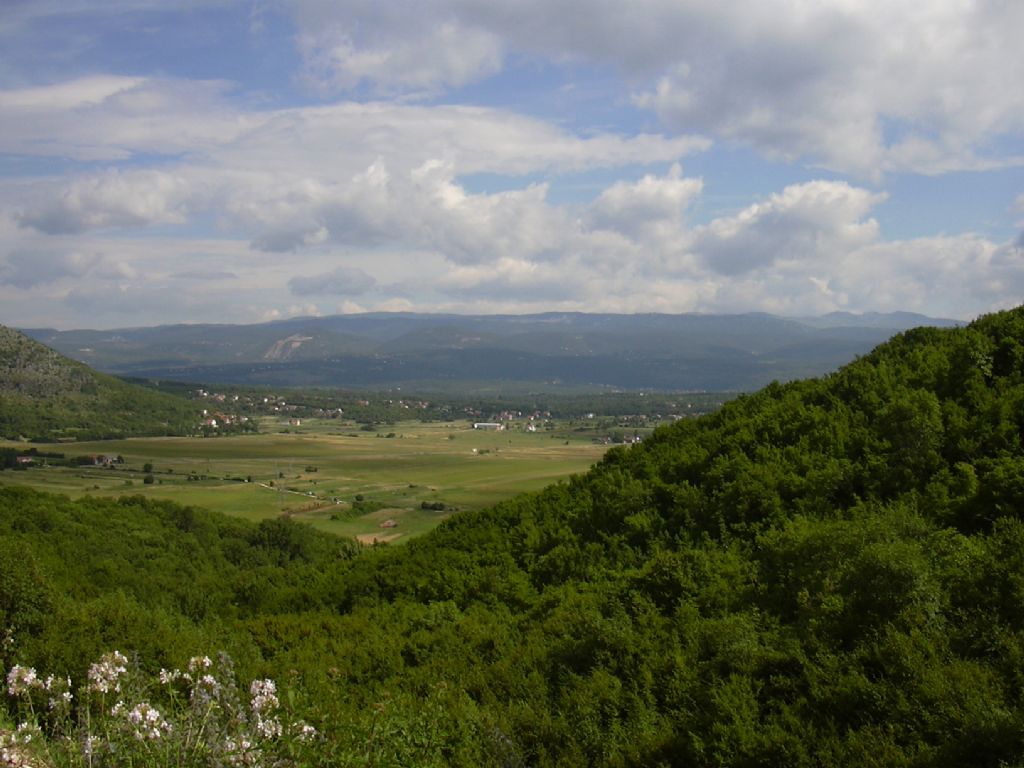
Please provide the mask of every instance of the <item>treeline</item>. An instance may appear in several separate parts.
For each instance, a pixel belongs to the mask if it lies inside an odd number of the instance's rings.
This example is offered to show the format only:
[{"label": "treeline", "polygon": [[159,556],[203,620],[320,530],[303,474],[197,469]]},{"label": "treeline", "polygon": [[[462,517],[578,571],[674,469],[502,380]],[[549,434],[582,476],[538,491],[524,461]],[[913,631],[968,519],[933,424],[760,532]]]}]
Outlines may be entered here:
[{"label": "treeline", "polygon": [[3,605],[16,605],[16,660],[80,674],[84,661],[112,645],[135,648],[156,667],[201,651],[203,642],[230,649],[246,672],[287,678],[300,713],[323,733],[322,763],[392,765],[1001,766],[1024,762],[1024,445],[1024,309],[984,317],[965,329],[910,331],[829,377],[781,385],[729,402],[713,415],[660,429],[640,446],[612,450],[589,474],[481,512],[455,515],[432,533],[396,548],[380,547],[353,556],[351,547],[316,535],[293,547],[300,530],[284,520],[255,527],[142,500],[74,502],[18,491],[4,498]]}]

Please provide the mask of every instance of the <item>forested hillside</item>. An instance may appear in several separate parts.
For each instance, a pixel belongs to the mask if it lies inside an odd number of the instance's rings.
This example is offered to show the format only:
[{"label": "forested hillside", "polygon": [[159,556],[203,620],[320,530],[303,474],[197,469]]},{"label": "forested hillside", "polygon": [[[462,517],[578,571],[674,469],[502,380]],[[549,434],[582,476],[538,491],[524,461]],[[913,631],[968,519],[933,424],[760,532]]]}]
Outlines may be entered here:
[{"label": "forested hillside", "polygon": [[[0,595],[16,634],[7,659],[78,677],[103,648],[137,649],[150,671],[223,646],[237,657],[240,676],[273,675],[293,691],[293,711],[316,725],[321,736],[313,761],[337,765],[1001,766],[1024,762],[1024,451],[1024,309],[984,317],[965,329],[909,331],[827,378],[766,387],[703,418],[661,429],[641,446],[613,450],[587,475],[479,513],[455,516],[431,534],[402,547],[358,553],[284,522],[254,528],[166,505],[68,500],[12,491],[0,502],[4,528]],[[71,534],[77,524],[98,532],[96,544]],[[198,604],[180,584],[201,583]],[[116,545],[102,535],[118,529]]]},{"label": "forested hillside", "polygon": [[198,409],[186,400],[145,389],[96,372],[85,365],[74,361],[12,329],[0,326],[0,438],[52,440],[66,438],[88,439],[144,435],[187,434],[195,430],[199,420]]}]

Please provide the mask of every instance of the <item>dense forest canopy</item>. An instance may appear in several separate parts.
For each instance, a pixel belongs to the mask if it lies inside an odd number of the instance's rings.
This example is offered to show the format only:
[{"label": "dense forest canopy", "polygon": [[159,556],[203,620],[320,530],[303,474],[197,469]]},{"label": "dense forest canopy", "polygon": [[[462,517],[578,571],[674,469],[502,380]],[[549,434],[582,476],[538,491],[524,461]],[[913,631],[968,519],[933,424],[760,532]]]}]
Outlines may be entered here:
[{"label": "dense forest canopy", "polygon": [[286,678],[296,709],[325,735],[316,758],[325,764],[822,766],[1012,765],[1024,761],[1024,451],[1024,308],[983,317],[966,328],[910,330],[828,377],[777,385],[730,402],[712,415],[662,428],[640,446],[613,449],[589,474],[481,512],[454,516],[431,534],[400,548],[362,550],[280,519],[253,527],[195,510],[136,499],[76,501],[19,490],[1,492],[0,605],[14,638],[6,660],[80,678],[89,662],[113,646],[137,651],[143,667],[182,666],[190,655],[226,648],[242,675]]}]

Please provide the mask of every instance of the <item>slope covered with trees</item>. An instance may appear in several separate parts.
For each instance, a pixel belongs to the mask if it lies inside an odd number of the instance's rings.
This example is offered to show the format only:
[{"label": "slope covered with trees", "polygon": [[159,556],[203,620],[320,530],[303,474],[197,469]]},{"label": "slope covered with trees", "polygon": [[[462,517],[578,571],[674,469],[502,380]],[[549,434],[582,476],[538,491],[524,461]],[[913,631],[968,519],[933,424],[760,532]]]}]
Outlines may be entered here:
[{"label": "slope covered with trees", "polygon": [[[1,570],[6,605],[10,595],[42,594],[55,602],[33,614],[37,598],[20,598],[18,660],[81,674],[86,655],[53,641],[55,605],[66,637],[88,637],[74,600],[127,601],[136,611],[159,611],[176,633],[151,633],[141,640],[128,623],[101,636],[105,643],[136,644],[156,666],[203,650],[190,643],[220,642],[254,675],[271,673],[291,679],[298,711],[321,729],[324,764],[823,766],[1014,765],[1024,760],[1024,309],[983,317],[967,328],[908,331],[829,377],[786,384],[726,404],[718,413],[660,430],[641,446],[613,450],[587,475],[481,512],[455,516],[429,535],[400,548],[350,551],[307,545],[303,558],[287,543],[268,549],[250,532],[203,517],[209,551],[231,573],[202,609],[173,598],[175,575],[187,582],[200,547],[151,552],[168,583],[154,591],[130,583],[147,563],[128,553],[81,552],[82,568],[73,578],[94,592],[66,603],[50,545],[33,524],[56,525],[74,505],[51,497],[23,494],[7,518],[19,552],[34,552],[31,575],[9,564]],[[125,521],[185,513],[139,503]]]},{"label": "slope covered with trees", "polygon": [[199,419],[197,407],[185,400],[130,384],[92,370],[88,366],[74,361],[12,329],[0,326],[0,437],[51,440],[63,438],[87,439],[144,435],[187,434],[196,428]]}]

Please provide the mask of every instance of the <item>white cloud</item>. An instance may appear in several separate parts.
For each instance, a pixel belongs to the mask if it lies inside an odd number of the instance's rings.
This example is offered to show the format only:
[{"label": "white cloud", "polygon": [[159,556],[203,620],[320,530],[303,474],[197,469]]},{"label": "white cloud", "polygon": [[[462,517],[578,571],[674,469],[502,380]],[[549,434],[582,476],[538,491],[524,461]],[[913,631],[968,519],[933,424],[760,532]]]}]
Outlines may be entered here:
[{"label": "white cloud", "polygon": [[[376,92],[403,91],[408,90],[429,92],[447,86],[460,86],[497,72],[501,66],[503,54],[500,36],[485,30],[463,25],[453,18],[445,19],[430,18],[428,8],[424,17],[418,4],[399,4],[372,2],[360,2],[358,23],[352,24],[347,16],[337,17],[330,3],[308,3],[299,9],[301,33],[298,38],[299,49],[307,60],[309,77],[322,86],[340,89],[353,89],[365,84]],[[409,29],[418,29],[417,35],[406,34]]]},{"label": "white cloud", "polygon": [[[700,225],[689,222],[686,214],[702,194],[701,180],[684,176],[680,167],[612,184],[588,206],[553,205],[543,184],[494,194],[471,194],[459,184],[450,165],[435,162],[401,173],[379,159],[345,181],[303,183],[300,178],[273,189],[262,175],[224,173],[213,199],[223,201],[222,214],[256,238],[307,221],[294,251],[262,252],[239,240],[133,239],[86,232],[75,236],[40,234],[7,218],[0,224],[0,302],[24,324],[58,324],[63,314],[87,313],[93,324],[117,326],[141,312],[152,323],[179,319],[245,322],[260,320],[268,307],[287,314],[296,297],[359,296],[359,304],[342,304],[369,310],[392,308],[449,311],[534,311],[552,309],[591,311],[768,311],[795,315],[836,310],[909,310],[964,317],[1015,303],[1024,292],[1024,263],[1020,249],[970,235],[886,241],[872,213],[884,195],[841,182],[819,181],[793,185],[737,212]],[[212,171],[182,173],[209,182]],[[307,314],[327,308],[313,302],[300,308]],[[147,175],[124,175],[145,186]]]},{"label": "white cloud", "polygon": [[573,271],[568,264],[540,263],[528,260],[504,257],[485,265],[457,265],[438,281],[438,288],[443,292],[467,301],[482,300],[512,301],[520,305],[560,302],[582,299],[586,292],[586,283],[590,276],[581,270],[575,280],[572,276]]},{"label": "white cloud", "polygon": [[590,225],[595,228],[616,231],[635,240],[652,239],[663,242],[673,237],[679,237],[686,209],[700,193],[703,187],[703,180],[683,177],[681,165],[674,164],[665,178],[649,174],[637,182],[619,181],[604,190],[590,208]]},{"label": "white cloud", "polygon": [[[295,0],[291,3],[306,55],[316,64],[324,82],[345,89],[365,81],[380,89],[456,86],[491,75],[516,54],[545,56],[550,62],[583,61],[617,70],[636,90],[638,104],[656,111],[670,127],[743,142],[771,155],[805,160],[871,177],[887,171],[913,170],[930,173],[1024,162],[1024,158],[992,150],[992,140],[1024,129],[1024,93],[1018,82],[1024,63],[1018,32],[1024,27],[1024,4],[1012,2],[951,3],[946,0],[894,3],[884,0],[812,3],[801,0],[742,0],[726,4],[713,0],[637,0],[629,4],[592,0],[524,0],[510,5],[450,0],[426,0],[413,4]],[[322,52],[341,50],[332,60]],[[451,44],[455,33],[465,44]]]},{"label": "white cloud", "polygon": [[[533,251],[558,244],[541,244],[548,217],[564,215],[532,203],[545,195],[543,185],[498,196],[463,195],[457,177],[482,172],[505,174],[552,173],[671,161],[708,144],[701,138],[597,134],[581,138],[549,123],[496,109],[347,103],[323,107],[257,112],[230,107],[222,98],[222,89],[199,83],[196,103],[184,101],[184,83],[116,78],[96,78],[23,91],[0,91],[0,101],[31,105],[29,112],[8,122],[0,139],[12,153],[57,155],[85,159],[161,154],[189,147],[179,160],[164,162],[156,169],[107,170],[63,180],[39,177],[20,194],[0,188],[0,197],[9,197],[21,225],[49,234],[80,233],[98,229],[187,224],[196,212],[213,213],[226,226],[248,232],[255,250],[279,253],[292,252],[329,242],[369,244],[408,237],[411,241],[432,243],[466,259],[481,258],[484,230],[505,238],[504,252],[524,248]],[[118,99],[145,101],[133,107],[140,120],[119,125],[126,112]],[[465,219],[456,230],[437,221],[439,209],[446,220]],[[535,217],[520,226],[515,217]],[[470,232],[474,217],[480,232]],[[78,112],[86,103],[88,116]]]},{"label": "white cloud", "polygon": [[295,296],[324,296],[328,295],[345,296],[356,296],[366,292],[376,284],[376,280],[370,275],[361,269],[354,267],[340,266],[329,272],[315,275],[293,277],[289,282],[289,289]]},{"label": "white cloud", "polygon": [[[1024,128],[1023,53],[1015,38],[1024,23],[1022,3],[742,0],[729,4],[708,0],[523,0],[518,3],[289,0],[269,12],[291,11],[305,72],[330,97],[311,107],[309,92],[256,93],[214,78],[189,80],[109,57],[39,74],[11,66],[17,54],[2,53],[0,152],[11,160],[0,182],[0,303],[9,314],[51,324],[84,317],[97,324],[186,320],[250,321],[266,312],[374,309],[688,311],[767,311],[801,313],[839,309],[909,309],[963,316],[1018,302],[1023,294],[1021,246],[969,233],[888,241],[875,215],[885,194],[840,181],[806,181],[808,165],[825,166],[883,183],[887,174],[1012,165]],[[96,0],[39,0],[0,17],[0,43],[32,28],[36,45],[48,19],[97,21],[107,35],[116,23],[178,8],[165,0],[131,0],[123,17]],[[772,165],[776,181],[735,182],[744,169],[719,172],[717,152],[684,163],[704,178],[686,177],[679,161],[712,145],[704,135],[746,145],[774,158],[799,158],[801,170]],[[609,103],[578,112],[553,100],[591,87]],[[500,192],[478,193],[476,175],[501,177]],[[584,172],[586,195],[567,193],[566,175]],[[54,71],[89,73],[40,85]],[[467,96],[478,106],[436,102]],[[658,122],[678,136],[648,133]],[[773,190],[752,204],[749,189]],[[896,194],[921,181],[890,185]]]},{"label": "white cloud", "polygon": [[873,219],[865,217],[873,206],[885,198],[842,182],[818,181],[788,187],[762,203],[754,204],[734,216],[720,218],[695,231],[693,249],[711,270],[723,275],[738,275],[757,269],[771,268],[804,270],[875,241],[879,235],[878,223]]},{"label": "white cloud", "polygon": [[48,234],[67,234],[102,228],[121,227],[137,227],[155,224],[180,224],[186,222],[197,191],[182,177],[159,171],[134,171],[124,174],[114,170],[97,175],[78,179],[63,187],[60,193],[22,211],[17,217],[21,225]]},{"label": "white cloud", "polygon": [[104,75],[21,89],[0,90],[0,109],[4,114],[4,129],[0,134],[0,152],[30,156],[64,157],[82,161],[107,161],[126,160],[140,153],[179,155],[201,155],[214,147],[223,146],[254,127],[250,117],[230,110],[222,99],[230,86],[224,82],[114,76]]}]

